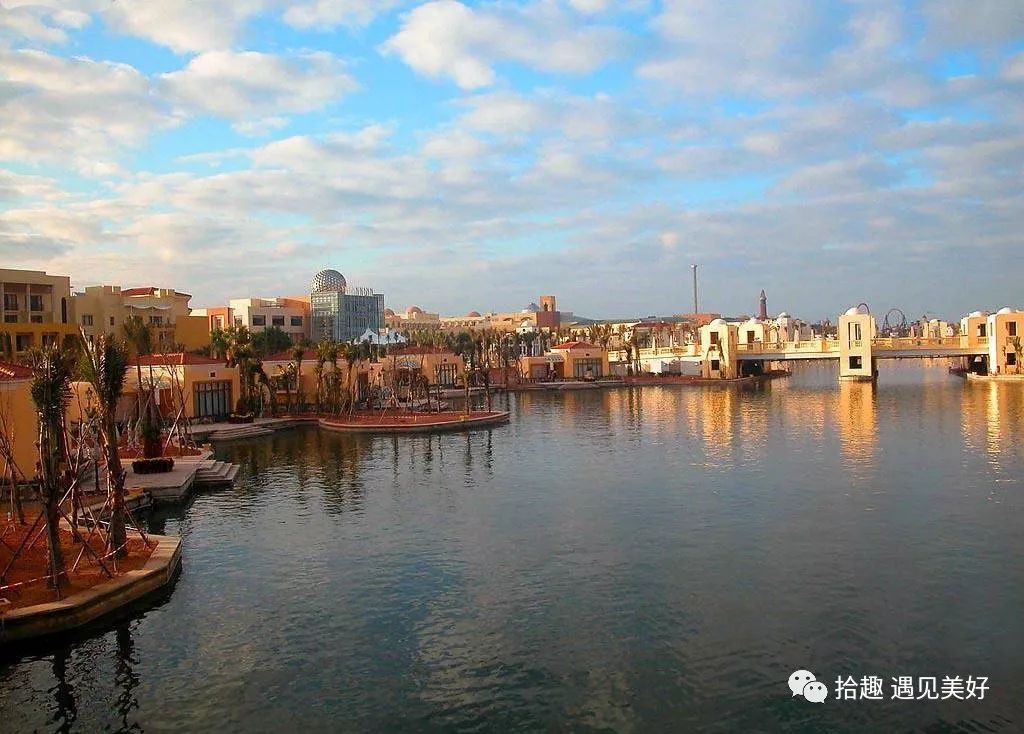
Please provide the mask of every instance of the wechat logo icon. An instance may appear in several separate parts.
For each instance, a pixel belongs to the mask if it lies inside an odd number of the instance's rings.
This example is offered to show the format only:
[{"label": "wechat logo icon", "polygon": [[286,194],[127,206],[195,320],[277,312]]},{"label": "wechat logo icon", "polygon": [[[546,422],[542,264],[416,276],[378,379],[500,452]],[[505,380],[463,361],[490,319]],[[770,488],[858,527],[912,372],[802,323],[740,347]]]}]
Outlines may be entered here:
[{"label": "wechat logo icon", "polygon": [[807,670],[795,670],[789,677],[788,684],[793,696],[801,695],[808,701],[812,703],[820,703],[824,702],[828,694],[828,688],[824,683],[817,681],[813,673]]}]

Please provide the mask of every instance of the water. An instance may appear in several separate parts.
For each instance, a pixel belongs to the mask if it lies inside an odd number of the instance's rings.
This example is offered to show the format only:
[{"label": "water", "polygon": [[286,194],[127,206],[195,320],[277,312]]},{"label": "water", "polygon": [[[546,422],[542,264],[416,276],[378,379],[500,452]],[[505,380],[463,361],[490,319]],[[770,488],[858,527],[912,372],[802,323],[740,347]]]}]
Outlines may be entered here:
[{"label": "water", "polygon": [[[0,666],[0,731],[293,731],[588,731],[1024,731],[1024,523],[1022,513],[1024,385],[963,384],[940,364],[884,366],[879,385],[838,385],[832,369],[811,367],[759,389],[658,387],[508,397],[512,422],[492,431],[429,437],[355,438],[302,430],[221,450],[222,457],[243,464],[237,488],[198,497],[188,508],[152,518],[153,528],[184,537],[185,571],[167,602],[91,636]],[[838,676],[883,676],[888,699],[890,676],[988,676],[985,701],[835,701]],[[829,700],[818,706],[788,695],[787,676],[805,667],[830,684]]]}]

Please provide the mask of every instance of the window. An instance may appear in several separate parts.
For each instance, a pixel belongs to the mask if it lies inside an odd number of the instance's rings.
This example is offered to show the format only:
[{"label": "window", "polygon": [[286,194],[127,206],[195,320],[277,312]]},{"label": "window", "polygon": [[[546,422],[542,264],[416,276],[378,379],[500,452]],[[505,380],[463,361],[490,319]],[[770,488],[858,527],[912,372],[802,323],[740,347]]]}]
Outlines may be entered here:
[{"label": "window", "polygon": [[213,327],[217,329],[223,329],[223,318],[220,316],[214,316],[212,320],[213,322]]},{"label": "window", "polygon": [[1013,352],[1008,352],[1006,355],[1006,366],[1016,366],[1016,354]]},{"label": "window", "polygon": [[18,302],[18,298],[17,294],[5,293],[4,296],[4,310],[10,310],[15,311],[19,309]]},{"label": "window", "polygon": [[230,381],[195,382],[193,395],[194,399],[194,414],[196,418],[212,417],[214,418],[227,416],[231,410],[231,385]]},{"label": "window", "polygon": [[42,346],[53,346],[57,344],[58,338],[58,333],[47,332],[42,334]]},{"label": "window", "polygon": [[285,322],[285,316],[276,316],[276,315],[272,317],[272,326],[284,326]]},{"label": "window", "polygon": [[435,380],[437,384],[447,387],[452,387],[456,385],[457,372],[457,368],[455,364],[443,364],[435,367]]},{"label": "window", "polygon": [[15,351],[20,352],[26,351],[33,346],[33,334],[17,334],[15,337]]},{"label": "window", "polygon": [[752,344],[755,340],[755,332],[752,330],[748,330],[746,333],[747,338],[747,342],[748,344]]},{"label": "window", "polygon": [[43,295],[29,295],[29,311],[43,311]]},{"label": "window", "polygon": [[16,314],[4,314],[4,323],[18,323],[18,318]]},{"label": "window", "polygon": [[163,324],[163,316],[150,316],[150,322],[151,324],[159,326]]},{"label": "window", "polygon": [[43,323],[43,316],[40,314],[32,314],[30,317],[30,323]]},{"label": "window", "polygon": [[1007,324],[1007,330],[1008,336],[1012,337],[1017,336],[1017,325],[1016,321],[1009,321]]},{"label": "window", "polygon": [[303,324],[303,316],[292,316],[290,319],[290,325],[293,327],[301,327]]},{"label": "window", "polygon": [[984,323],[980,323],[977,328],[977,336],[984,339],[987,335],[986,330],[987,332],[987,325]]},{"label": "window", "polygon": [[858,370],[862,368],[862,356],[849,356],[849,368],[852,370]]},{"label": "window", "polygon": [[241,317],[235,317],[234,320],[234,326],[239,327],[243,326]]},{"label": "window", "polygon": [[594,378],[602,376],[602,360],[597,358],[585,358],[575,360],[573,369],[574,371],[574,377],[587,378]]},{"label": "window", "polygon": [[716,359],[712,359],[710,362],[710,370],[716,372],[720,370],[720,361]]},{"label": "window", "polygon": [[83,326],[93,326],[94,322],[93,315],[89,314],[83,314],[81,318],[81,322]]},{"label": "window", "polygon": [[719,345],[719,333],[716,331],[712,331],[710,335],[710,343],[713,345]]},{"label": "window", "polygon": [[115,318],[116,317],[112,316],[110,317],[109,318],[109,324],[111,327],[115,326]]},{"label": "window", "polygon": [[265,315],[252,315],[252,326],[266,326],[266,319]]}]

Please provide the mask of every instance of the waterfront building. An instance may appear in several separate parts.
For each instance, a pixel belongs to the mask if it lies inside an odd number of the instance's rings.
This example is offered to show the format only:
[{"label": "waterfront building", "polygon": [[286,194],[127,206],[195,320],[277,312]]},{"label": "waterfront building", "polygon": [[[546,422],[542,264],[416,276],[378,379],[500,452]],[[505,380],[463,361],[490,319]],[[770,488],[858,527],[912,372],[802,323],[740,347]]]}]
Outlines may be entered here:
[{"label": "waterfront building", "polygon": [[89,286],[74,295],[75,312],[83,333],[91,341],[103,333],[122,336],[125,322],[132,317],[138,317],[152,328],[154,347],[163,350],[183,349],[193,351],[209,344],[209,335],[204,316],[194,315],[189,305],[191,295],[173,289],[153,287],[125,288],[109,285]]},{"label": "waterfront building", "polygon": [[0,326],[0,353],[12,359],[24,359],[31,349],[59,342],[64,335],[77,333],[77,328],[69,277],[53,275],[40,271],[0,269],[0,296],[3,317]]},{"label": "waterfront building", "polygon": [[313,341],[330,340],[338,342],[349,342],[357,340],[368,329],[379,332],[385,326],[384,311],[384,298],[382,294],[374,293],[372,289],[349,286],[343,275],[336,270],[326,269],[318,273],[312,281],[310,298],[311,322],[310,336]]},{"label": "waterfront building", "polygon": [[570,341],[553,346],[546,355],[539,357],[520,357],[520,373],[533,380],[544,379],[596,379],[610,374],[608,350],[598,345],[583,341]]},{"label": "waterfront building", "polygon": [[[16,480],[31,479],[38,456],[36,445],[38,438],[38,422],[34,404],[31,397],[32,370],[25,366],[7,362],[0,362],[0,428],[10,443],[11,455],[15,469]],[[0,481],[8,479],[10,467],[4,455],[0,453]]]},{"label": "waterfront building", "polygon": [[380,383],[387,385],[397,384],[401,388],[407,388],[411,383],[414,376],[424,380],[430,387],[455,388],[462,384],[465,367],[462,357],[445,348],[424,346],[407,346],[391,349],[378,362],[367,362],[365,366],[370,384]]},{"label": "waterfront building", "polygon": [[737,377],[737,359],[739,326],[730,324],[721,318],[715,318],[709,324],[699,327],[699,345],[701,352],[702,360],[701,364],[702,368],[701,375],[706,378],[732,378]]},{"label": "waterfront building", "polygon": [[995,375],[1011,373],[1020,374],[1022,366],[1020,349],[1022,340],[1024,340],[1024,311],[1008,307],[1004,307],[987,317],[987,330],[989,337],[989,373]]},{"label": "waterfront building", "polygon": [[[186,352],[146,355],[138,358],[143,370],[143,379],[148,381],[151,371],[163,394],[162,407],[165,415],[172,415],[184,404],[184,414],[191,419],[223,419],[235,410],[235,401],[240,397],[240,378],[238,368],[225,366],[224,361]],[[131,367],[126,374],[125,394],[137,394],[138,388],[136,373]]]},{"label": "waterfront building", "polygon": [[[271,328],[277,328],[286,333],[296,345],[310,338],[310,297],[277,297],[275,298],[246,298],[229,300],[227,318],[227,323],[237,327],[245,327],[252,333],[259,333]],[[215,316],[221,318],[226,315],[218,311]]]}]

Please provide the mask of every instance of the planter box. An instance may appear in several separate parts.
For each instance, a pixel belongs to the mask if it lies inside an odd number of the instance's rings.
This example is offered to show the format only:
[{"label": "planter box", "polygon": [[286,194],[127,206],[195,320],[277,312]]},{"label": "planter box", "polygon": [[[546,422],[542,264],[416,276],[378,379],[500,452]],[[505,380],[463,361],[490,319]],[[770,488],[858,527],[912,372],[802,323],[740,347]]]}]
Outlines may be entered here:
[{"label": "planter box", "polygon": [[170,457],[159,457],[157,458],[136,460],[132,462],[132,469],[137,474],[151,474],[172,472],[174,465],[174,459]]}]

